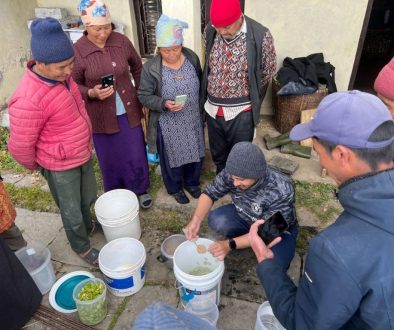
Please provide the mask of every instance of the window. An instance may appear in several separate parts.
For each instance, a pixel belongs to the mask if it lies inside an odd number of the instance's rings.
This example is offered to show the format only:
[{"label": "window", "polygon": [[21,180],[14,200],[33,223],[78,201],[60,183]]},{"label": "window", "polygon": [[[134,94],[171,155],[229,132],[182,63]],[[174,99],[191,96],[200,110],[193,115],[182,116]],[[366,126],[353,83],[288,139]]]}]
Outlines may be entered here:
[{"label": "window", "polygon": [[153,56],[156,48],[155,27],[158,20],[162,12],[161,0],[134,0],[134,9],[136,17],[138,35],[141,57],[149,57]]}]

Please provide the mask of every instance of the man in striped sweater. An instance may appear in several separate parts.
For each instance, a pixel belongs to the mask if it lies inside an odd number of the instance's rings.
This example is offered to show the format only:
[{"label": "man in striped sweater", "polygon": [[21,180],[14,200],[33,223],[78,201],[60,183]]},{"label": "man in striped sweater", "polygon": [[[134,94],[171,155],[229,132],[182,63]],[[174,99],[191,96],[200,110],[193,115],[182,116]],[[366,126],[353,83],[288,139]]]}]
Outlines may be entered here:
[{"label": "man in striped sweater", "polygon": [[232,148],[237,142],[253,140],[255,126],[259,123],[261,105],[265,95],[269,82],[276,70],[276,55],[272,37],[270,31],[259,23],[242,14],[239,0],[213,0],[210,9],[210,24],[206,27],[205,36],[206,61],[202,81],[202,93],[201,102],[205,102],[204,107],[207,114],[207,124],[211,154],[216,166],[216,172],[219,173],[225,166],[228,154]]}]

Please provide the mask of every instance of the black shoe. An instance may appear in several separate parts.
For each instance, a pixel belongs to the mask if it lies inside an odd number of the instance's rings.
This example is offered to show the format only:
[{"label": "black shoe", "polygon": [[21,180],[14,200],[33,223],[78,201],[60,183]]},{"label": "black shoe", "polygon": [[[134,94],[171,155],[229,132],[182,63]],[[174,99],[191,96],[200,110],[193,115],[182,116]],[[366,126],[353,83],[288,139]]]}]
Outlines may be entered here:
[{"label": "black shoe", "polygon": [[194,198],[196,199],[200,197],[201,193],[201,190],[199,186],[186,186],[184,187],[187,192]]},{"label": "black shoe", "polygon": [[190,202],[190,200],[188,198],[185,194],[183,190],[180,190],[179,192],[172,194],[171,194],[179,204],[186,204]]}]

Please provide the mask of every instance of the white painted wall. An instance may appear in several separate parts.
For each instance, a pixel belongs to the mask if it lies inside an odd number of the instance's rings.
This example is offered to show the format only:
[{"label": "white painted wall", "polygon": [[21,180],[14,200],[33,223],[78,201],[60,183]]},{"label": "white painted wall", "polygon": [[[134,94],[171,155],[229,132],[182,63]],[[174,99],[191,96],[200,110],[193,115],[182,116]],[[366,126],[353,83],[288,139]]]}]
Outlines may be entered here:
[{"label": "white painted wall", "polygon": [[[309,0],[305,1],[299,0],[283,0],[279,1],[265,0],[245,0],[245,14],[261,23],[269,28],[274,38],[278,59],[278,68],[280,68],[285,57],[300,57],[319,52],[324,53],[325,61],[335,65],[335,77],[338,90],[347,90],[351,75],[363,22],[365,16],[368,0]],[[263,113],[270,113],[271,101],[268,94],[263,105]]]},{"label": "white painted wall", "polygon": [[274,38],[278,56],[278,64],[282,64],[283,59],[287,56],[292,57],[300,57],[319,52],[323,52],[326,61],[331,62],[336,68],[336,82],[339,90],[346,90],[349,82],[368,1],[364,0],[315,0],[302,1],[294,0],[276,1],[264,0],[254,1],[248,0],[245,5],[245,14],[267,26],[271,31]]},{"label": "white painted wall", "polygon": [[30,57],[30,33],[27,27],[27,20],[34,17],[34,9],[36,6],[36,1],[16,0],[0,0],[0,7],[1,35],[0,66],[0,110],[6,106],[6,102],[16,87],[20,78],[24,72],[26,64]]},{"label": "white painted wall", "polygon": [[196,52],[201,58],[202,52],[202,44],[200,28],[201,23],[200,8],[200,0],[162,0],[162,13],[170,17],[179,19],[188,23],[190,28],[184,30],[184,46],[189,48]]}]

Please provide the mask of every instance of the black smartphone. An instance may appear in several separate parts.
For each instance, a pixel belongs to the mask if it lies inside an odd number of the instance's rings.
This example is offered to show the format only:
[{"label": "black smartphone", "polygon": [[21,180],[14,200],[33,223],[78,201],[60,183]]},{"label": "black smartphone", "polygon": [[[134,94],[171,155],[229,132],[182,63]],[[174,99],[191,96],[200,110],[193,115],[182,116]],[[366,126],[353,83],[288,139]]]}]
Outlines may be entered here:
[{"label": "black smartphone", "polygon": [[103,76],[101,78],[102,85],[101,87],[102,89],[105,88],[112,86],[113,86],[113,75],[111,74]]},{"label": "black smartphone", "polygon": [[261,225],[259,226],[258,230],[258,234],[262,239],[266,245],[267,245],[273,240],[287,230],[289,226],[280,211],[278,211],[269,218]]}]

